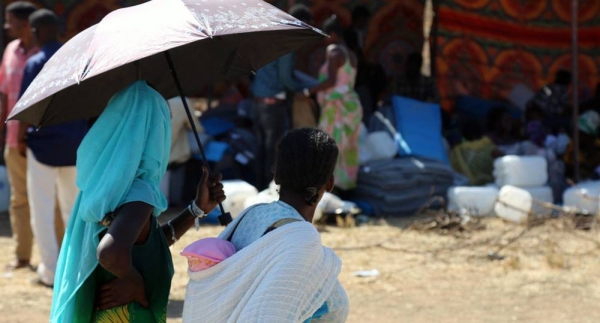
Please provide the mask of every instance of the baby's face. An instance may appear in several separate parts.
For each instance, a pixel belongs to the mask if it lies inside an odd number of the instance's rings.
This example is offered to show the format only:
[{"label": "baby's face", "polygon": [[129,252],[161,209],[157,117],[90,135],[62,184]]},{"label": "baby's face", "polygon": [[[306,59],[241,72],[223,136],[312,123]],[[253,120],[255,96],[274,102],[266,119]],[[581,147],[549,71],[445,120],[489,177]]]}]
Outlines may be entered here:
[{"label": "baby's face", "polygon": [[189,269],[193,272],[196,272],[204,270],[213,266],[219,263],[219,262],[209,259],[202,257],[195,257],[187,256]]}]

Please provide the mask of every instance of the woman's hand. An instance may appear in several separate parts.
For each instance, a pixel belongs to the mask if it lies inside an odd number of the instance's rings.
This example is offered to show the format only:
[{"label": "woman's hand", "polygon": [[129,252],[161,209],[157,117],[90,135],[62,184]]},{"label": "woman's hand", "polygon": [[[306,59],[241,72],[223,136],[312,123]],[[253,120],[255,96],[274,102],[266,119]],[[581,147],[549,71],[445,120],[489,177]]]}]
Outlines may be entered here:
[{"label": "woman's hand", "polygon": [[132,302],[137,302],[145,308],[149,307],[149,303],[146,297],[144,281],[139,272],[132,267],[130,273],[125,278],[116,278],[100,287],[96,302],[96,306],[98,310],[104,310],[120,306],[126,305]]},{"label": "woman's hand", "polygon": [[196,205],[203,211],[208,214],[220,203],[224,201],[226,197],[223,189],[223,185],[221,184],[222,176],[221,174],[216,175],[211,180],[207,169],[204,165],[202,168],[202,177],[198,186],[195,201]]}]

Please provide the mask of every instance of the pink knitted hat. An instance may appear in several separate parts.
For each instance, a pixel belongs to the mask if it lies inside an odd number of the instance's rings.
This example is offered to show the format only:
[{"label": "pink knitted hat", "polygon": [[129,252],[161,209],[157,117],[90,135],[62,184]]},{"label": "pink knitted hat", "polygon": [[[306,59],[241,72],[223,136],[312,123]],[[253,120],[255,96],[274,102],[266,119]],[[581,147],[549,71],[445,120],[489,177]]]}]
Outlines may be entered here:
[{"label": "pink knitted hat", "polygon": [[181,253],[181,255],[187,257],[190,270],[194,272],[209,268],[221,262],[236,253],[235,247],[231,242],[218,238],[206,238],[194,242],[186,247]]}]

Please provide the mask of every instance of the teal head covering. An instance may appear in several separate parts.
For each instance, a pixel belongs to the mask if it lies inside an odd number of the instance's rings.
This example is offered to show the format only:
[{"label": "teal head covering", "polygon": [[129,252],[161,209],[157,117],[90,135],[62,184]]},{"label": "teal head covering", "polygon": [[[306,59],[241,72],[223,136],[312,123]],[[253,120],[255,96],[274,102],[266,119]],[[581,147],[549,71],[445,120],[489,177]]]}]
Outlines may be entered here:
[{"label": "teal head covering", "polygon": [[114,95],[103,112],[82,142],[77,153],[77,185],[80,191],[62,243],[55,278],[53,300],[50,321],[63,323],[72,321],[74,310],[74,297],[76,293],[98,264],[96,254],[99,243],[99,233],[105,228],[98,223],[108,213],[125,203],[139,201],[154,206],[154,216],[157,216],[167,208],[167,202],[159,188],[159,184],[166,170],[170,153],[171,131],[169,108],[162,96],[143,81],[137,81],[124,90]]},{"label": "teal head covering", "polygon": [[600,115],[595,111],[591,110],[586,112],[579,116],[578,123],[578,129],[583,132],[589,135],[596,136],[598,135],[598,131],[600,127]]}]

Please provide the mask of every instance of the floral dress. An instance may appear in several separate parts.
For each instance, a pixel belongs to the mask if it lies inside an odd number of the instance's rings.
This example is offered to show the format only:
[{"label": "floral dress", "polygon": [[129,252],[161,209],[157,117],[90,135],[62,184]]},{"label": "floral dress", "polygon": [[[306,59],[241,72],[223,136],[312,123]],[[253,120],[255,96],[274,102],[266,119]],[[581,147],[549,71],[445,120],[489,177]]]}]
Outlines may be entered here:
[{"label": "floral dress", "polygon": [[[343,190],[354,189],[356,185],[359,163],[359,130],[362,118],[362,107],[357,94],[354,89],[357,70],[352,65],[346,48],[331,44],[327,49],[327,57],[336,49],[340,49],[345,53],[346,61],[343,66],[338,69],[336,83],[333,87],[318,94],[318,101],[322,110],[319,124],[319,128],[332,136],[339,147],[340,156],[335,169],[335,186]],[[320,69],[319,78],[321,82],[328,78],[328,63],[326,62]]]}]

